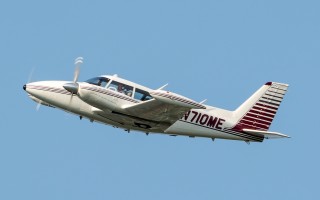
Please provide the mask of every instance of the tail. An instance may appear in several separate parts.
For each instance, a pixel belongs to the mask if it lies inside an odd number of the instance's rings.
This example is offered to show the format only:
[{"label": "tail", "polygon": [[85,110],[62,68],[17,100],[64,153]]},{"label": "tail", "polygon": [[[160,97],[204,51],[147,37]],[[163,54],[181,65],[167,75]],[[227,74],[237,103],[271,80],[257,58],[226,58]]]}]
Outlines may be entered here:
[{"label": "tail", "polygon": [[232,129],[236,131],[246,132],[247,133],[262,136],[266,138],[276,138],[289,137],[283,134],[274,132],[268,132],[270,126],[276,114],[285,94],[287,91],[289,85],[287,84],[272,82],[267,82],[248,99],[240,106],[233,112],[233,116],[237,119],[236,125]]}]

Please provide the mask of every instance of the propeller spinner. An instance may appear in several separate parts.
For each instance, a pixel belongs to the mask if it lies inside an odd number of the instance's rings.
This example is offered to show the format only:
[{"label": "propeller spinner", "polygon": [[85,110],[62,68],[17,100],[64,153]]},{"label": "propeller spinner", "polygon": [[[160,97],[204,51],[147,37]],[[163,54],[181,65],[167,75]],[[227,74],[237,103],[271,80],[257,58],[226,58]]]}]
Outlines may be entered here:
[{"label": "propeller spinner", "polygon": [[80,67],[83,62],[83,58],[81,57],[79,57],[75,59],[75,70],[73,82],[67,83],[63,85],[64,88],[71,93],[72,93],[70,100],[70,104],[71,103],[73,94],[77,94],[79,89],[79,84],[77,83],[80,71]]},{"label": "propeller spinner", "polygon": [[77,94],[78,93],[79,85],[78,83],[67,83],[62,86],[65,88],[65,89],[73,94]]}]

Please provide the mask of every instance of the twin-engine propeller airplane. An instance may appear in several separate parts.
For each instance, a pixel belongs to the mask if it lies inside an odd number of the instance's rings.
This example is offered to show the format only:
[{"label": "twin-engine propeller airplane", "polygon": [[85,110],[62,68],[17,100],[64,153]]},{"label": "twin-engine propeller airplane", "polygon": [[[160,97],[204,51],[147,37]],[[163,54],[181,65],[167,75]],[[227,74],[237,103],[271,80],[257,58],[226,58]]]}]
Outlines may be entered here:
[{"label": "twin-engine propeller airplane", "polygon": [[275,132],[269,132],[268,130],[273,120],[287,90],[288,85],[274,82],[268,82],[259,89],[248,99],[234,111],[225,110],[207,105],[203,105],[204,101],[199,103],[195,101],[175,93],[163,90],[165,86],[158,89],[154,90],[120,78],[116,75],[111,76],[107,75],[99,76],[88,80],[84,82],[78,82],[78,79],[80,66],[83,62],[81,56],[75,60],[76,69],[73,81],[44,81],[28,83],[22,87],[28,94],[30,98],[39,104],[61,109],[79,115],[81,120],[84,117],[90,119],[91,122],[95,121],[125,129],[126,131],[135,130],[144,132],[148,135],[150,133],[161,133],[173,136],[182,135],[192,137],[206,137],[214,140],[215,138],[235,140],[241,140],[247,142],[261,142],[265,139],[274,138],[286,138],[290,136]]}]

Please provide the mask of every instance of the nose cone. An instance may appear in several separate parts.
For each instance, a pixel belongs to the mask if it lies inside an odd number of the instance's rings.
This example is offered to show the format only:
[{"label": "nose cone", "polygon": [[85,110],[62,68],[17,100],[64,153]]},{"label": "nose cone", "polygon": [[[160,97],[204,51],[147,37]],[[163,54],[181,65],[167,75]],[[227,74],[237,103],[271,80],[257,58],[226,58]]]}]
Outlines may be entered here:
[{"label": "nose cone", "polygon": [[23,89],[26,90],[26,85],[25,86],[24,84]]},{"label": "nose cone", "polygon": [[77,94],[78,93],[79,85],[76,83],[67,83],[62,86],[68,91],[74,94]]}]

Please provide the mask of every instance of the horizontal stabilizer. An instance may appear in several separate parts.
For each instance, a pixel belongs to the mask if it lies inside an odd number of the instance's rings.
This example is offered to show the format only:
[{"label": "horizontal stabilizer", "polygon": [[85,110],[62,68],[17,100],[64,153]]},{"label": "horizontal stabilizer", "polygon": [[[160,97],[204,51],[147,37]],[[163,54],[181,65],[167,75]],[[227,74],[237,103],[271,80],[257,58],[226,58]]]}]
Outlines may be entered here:
[{"label": "horizontal stabilizer", "polygon": [[290,138],[290,136],[276,132],[263,131],[250,129],[243,129],[244,132],[260,136],[264,136],[264,138],[269,139],[286,138]]}]

